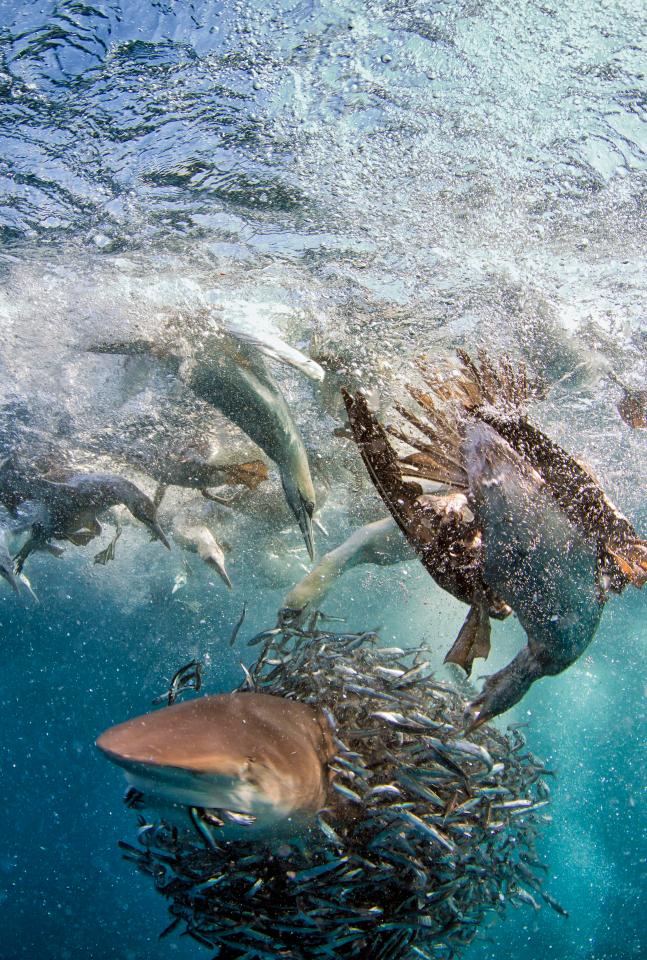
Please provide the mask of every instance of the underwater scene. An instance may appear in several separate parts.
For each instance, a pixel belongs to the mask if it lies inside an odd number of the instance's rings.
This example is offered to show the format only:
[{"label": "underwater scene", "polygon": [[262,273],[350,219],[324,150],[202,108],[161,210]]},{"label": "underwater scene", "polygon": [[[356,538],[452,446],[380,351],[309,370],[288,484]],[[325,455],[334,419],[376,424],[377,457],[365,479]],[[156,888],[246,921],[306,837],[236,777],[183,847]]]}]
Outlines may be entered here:
[{"label": "underwater scene", "polygon": [[364,960],[636,960],[647,955],[646,752],[647,426],[645,20],[638,0],[55,0],[0,0],[0,580],[3,651],[1,710],[0,960]]}]

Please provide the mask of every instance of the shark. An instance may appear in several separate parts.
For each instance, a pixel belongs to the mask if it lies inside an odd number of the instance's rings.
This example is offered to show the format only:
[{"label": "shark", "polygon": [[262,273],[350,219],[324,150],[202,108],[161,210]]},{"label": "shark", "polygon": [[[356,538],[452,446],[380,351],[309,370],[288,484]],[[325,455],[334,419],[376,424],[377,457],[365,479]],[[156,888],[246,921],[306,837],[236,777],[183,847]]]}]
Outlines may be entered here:
[{"label": "shark", "polygon": [[129,784],[142,794],[149,805],[171,805],[244,815],[254,819],[256,827],[268,827],[290,820],[296,824],[313,816],[325,805],[330,778],[327,765],[336,752],[331,725],[325,713],[317,707],[266,694],[236,691],[231,693],[205,696],[169,706],[109,728],[95,742],[100,751],[111,761],[123,769]]}]

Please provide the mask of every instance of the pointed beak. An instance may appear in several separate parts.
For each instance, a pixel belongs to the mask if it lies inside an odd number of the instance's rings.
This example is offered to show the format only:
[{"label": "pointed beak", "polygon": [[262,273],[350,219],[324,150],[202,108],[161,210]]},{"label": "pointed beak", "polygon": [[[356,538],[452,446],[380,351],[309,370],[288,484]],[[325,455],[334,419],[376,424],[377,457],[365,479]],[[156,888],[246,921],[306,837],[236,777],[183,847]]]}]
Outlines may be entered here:
[{"label": "pointed beak", "polygon": [[146,525],[153,535],[155,539],[160,540],[169,551],[171,548],[170,544],[167,538],[158,522],[155,520],[153,521],[147,521]]},{"label": "pointed beak", "polygon": [[230,590],[233,589],[233,585],[226,569],[224,561],[217,561],[214,557],[210,557],[207,561],[209,565],[214,567],[223,581]]},{"label": "pointed beak", "polygon": [[303,535],[310,559],[313,560],[315,556],[312,515],[312,510],[308,503],[299,495],[300,504],[296,515],[298,523]]},{"label": "pointed beak", "polygon": [[277,625],[283,627],[298,626],[302,622],[305,611],[308,609],[309,605],[307,602],[303,607],[298,608],[284,607],[279,610]]},{"label": "pointed beak", "polygon": [[471,721],[465,730],[465,734],[470,734],[497,715],[493,712],[479,709],[478,701],[475,701],[468,706],[465,714],[466,720]]}]

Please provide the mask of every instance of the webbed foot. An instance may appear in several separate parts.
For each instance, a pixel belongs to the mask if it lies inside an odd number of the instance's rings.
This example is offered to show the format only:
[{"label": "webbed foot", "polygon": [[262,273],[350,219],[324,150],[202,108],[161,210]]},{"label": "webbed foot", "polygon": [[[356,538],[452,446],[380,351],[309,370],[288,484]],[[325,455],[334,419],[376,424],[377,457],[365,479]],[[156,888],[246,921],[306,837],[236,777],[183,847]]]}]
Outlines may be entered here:
[{"label": "webbed foot", "polygon": [[471,674],[474,658],[487,658],[490,651],[490,637],[491,633],[488,606],[483,601],[475,601],[470,608],[468,614],[452,647],[445,657],[444,662],[456,664],[466,671],[467,677]]}]

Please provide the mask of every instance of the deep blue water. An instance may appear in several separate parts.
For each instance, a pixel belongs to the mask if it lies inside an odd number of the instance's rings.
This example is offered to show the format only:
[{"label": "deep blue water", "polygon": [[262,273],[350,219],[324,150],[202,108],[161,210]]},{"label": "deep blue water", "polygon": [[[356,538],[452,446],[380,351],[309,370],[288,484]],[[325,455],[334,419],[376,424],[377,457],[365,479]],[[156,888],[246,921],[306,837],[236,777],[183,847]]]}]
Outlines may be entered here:
[{"label": "deep blue water", "polygon": [[[0,294],[2,398],[29,402],[33,423],[70,441],[92,435],[129,436],[145,422],[149,444],[171,442],[179,429],[167,411],[190,403],[175,383],[141,364],[87,356],[78,345],[86,335],[152,321],[164,309],[191,309],[209,289],[226,308],[274,325],[295,345],[335,354],[344,368],[388,393],[414,353],[477,341],[522,352],[557,385],[536,415],[556,439],[587,461],[644,535],[647,526],[645,432],[630,431],[615,412],[618,389],[602,375],[609,366],[633,386],[644,384],[647,369],[644,256],[645,137],[644,28],[641,3],[594,0],[552,2],[235,2],[0,2]],[[165,922],[165,904],[120,856],[116,842],[133,834],[133,815],[121,807],[122,777],[94,751],[94,738],[109,725],[146,710],[177,667],[194,656],[208,659],[207,687],[214,692],[238,684],[245,639],[273,621],[282,597],[304,572],[308,560],[273,473],[271,482],[235,509],[216,512],[235,588],[232,593],[194,556],[165,552],[135,526],[126,528],[112,565],[92,566],[95,547],[31,559],[28,572],[41,605],[19,602],[0,583],[4,670],[0,680],[1,730],[0,956],[5,960],[145,960],[207,956],[196,943],[156,939]],[[645,597],[634,590],[610,602],[590,651],[567,673],[536,685],[509,719],[528,721],[529,746],[556,768],[552,824],[542,841],[553,893],[571,912],[567,920],[548,910],[513,909],[465,955],[470,959],[626,960],[645,956]],[[465,613],[413,562],[393,567],[359,567],[337,583],[325,606],[357,628],[381,626],[385,642],[428,642],[438,667]],[[375,495],[332,430],[343,422],[334,387],[315,388],[291,372],[278,373],[318,472],[330,488],[320,515],[330,536],[317,535],[320,555],[380,510]],[[503,664],[523,639],[518,624],[496,624],[491,671]],[[250,611],[236,649],[226,643],[244,599]],[[247,451],[239,436],[224,441]]]}]

